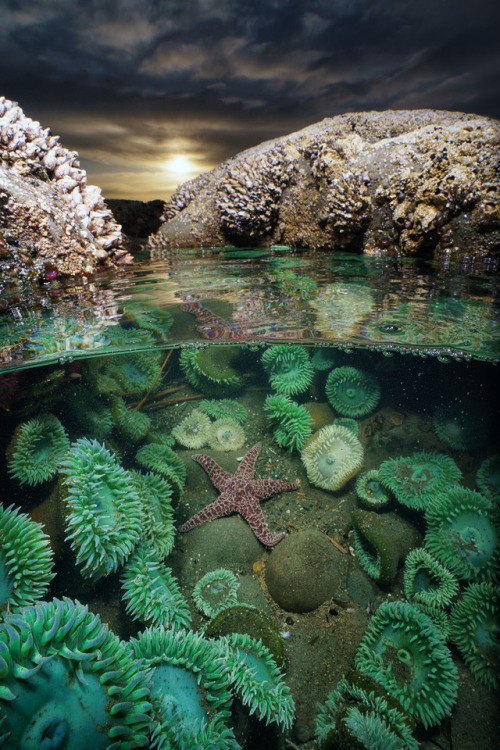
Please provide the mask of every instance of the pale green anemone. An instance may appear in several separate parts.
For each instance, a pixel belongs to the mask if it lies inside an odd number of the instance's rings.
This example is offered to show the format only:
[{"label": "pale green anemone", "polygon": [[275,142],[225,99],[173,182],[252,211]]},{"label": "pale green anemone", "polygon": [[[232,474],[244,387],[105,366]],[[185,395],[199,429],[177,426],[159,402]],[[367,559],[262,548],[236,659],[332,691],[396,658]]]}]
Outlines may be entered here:
[{"label": "pale green anemone", "polygon": [[294,402],[289,396],[282,394],[271,394],[265,398],[264,408],[267,418],[274,430],[274,438],[280,446],[289,450],[301,450],[312,434],[313,419],[305,407]]},{"label": "pale green anemone", "polygon": [[172,503],[172,491],[168,482],[158,475],[151,472],[144,474],[134,471],[130,471],[131,478],[141,503],[141,543],[150,549],[161,559],[166,558],[171,552],[174,546],[175,530]]},{"label": "pale green anemone", "polygon": [[492,689],[496,690],[500,689],[500,589],[496,584],[480,583],[473,583],[466,588],[461,600],[454,605],[451,612],[451,636],[475,678]]},{"label": "pale green anemone", "polygon": [[9,748],[49,750],[53,748],[125,750],[132,748],[148,748],[153,719],[146,671],[125,645],[101,623],[99,616],[89,612],[87,606],[66,598],[23,608],[17,614],[7,615],[0,625],[0,721],[2,733],[0,740]]},{"label": "pale green anemone", "polygon": [[429,607],[445,607],[449,606],[458,592],[459,586],[456,577],[446,568],[437,561],[429,552],[422,548],[417,548],[410,551],[405,560],[404,575],[404,589],[406,598],[415,605],[423,604]]},{"label": "pale green anemone", "polygon": [[315,433],[306,444],[301,455],[309,480],[315,485],[325,489],[334,491],[339,489],[357,473],[363,464],[364,456],[363,448],[359,440],[348,428],[335,425],[327,425]]},{"label": "pale green anemone", "polygon": [[188,415],[181,420],[181,422],[172,429],[172,435],[180,445],[192,449],[198,449],[207,444],[211,423],[210,419],[206,413],[199,409],[195,409]]},{"label": "pale green anemone", "polygon": [[231,418],[242,424],[246,421],[248,414],[247,410],[242,404],[235,400],[231,399],[210,399],[212,400],[203,399],[200,403],[198,408],[209,416],[214,419]]},{"label": "pale green anemone", "polygon": [[61,461],[69,447],[69,441],[64,428],[59,420],[53,414],[43,414],[17,426],[7,449],[7,463],[9,474],[22,484],[36,485],[51,479],[56,475]]},{"label": "pale green anemone", "polygon": [[433,417],[433,423],[434,429],[439,439],[447,445],[454,449],[464,451],[475,449],[483,443],[486,437],[486,427],[483,419],[478,415],[471,414],[465,411],[463,406],[458,402],[439,407],[436,411]]},{"label": "pale green anemone", "polygon": [[438,496],[426,512],[427,528],[425,539],[425,545],[429,552],[461,579],[469,581],[494,581],[500,572],[500,508],[496,507],[487,498],[472,490],[456,487]]},{"label": "pale green anemone", "polygon": [[150,548],[139,545],[126,564],[121,580],[123,592],[123,599],[126,603],[126,610],[134,619],[138,619],[147,625],[177,628],[189,627],[191,618],[187,603],[182,595],[178,584],[172,572]]},{"label": "pale green anemone", "polygon": [[179,501],[185,485],[186,477],[186,469],[182,460],[169,445],[168,442],[163,441],[159,442],[153,442],[143,446],[136,452],[136,460],[146,469],[162,476],[172,487],[175,504]]},{"label": "pale green anemone", "polygon": [[321,749],[328,750],[333,747],[350,748],[363,748],[367,750],[418,750],[419,745],[413,735],[414,728],[412,719],[408,716],[398,701],[367,675],[357,672],[351,672],[337,683],[334,691],[330,692],[325,703],[321,707],[316,719],[316,739]]},{"label": "pale green anemone", "polygon": [[337,367],[330,372],[326,380],[325,389],[328,400],[335,410],[345,417],[356,418],[364,417],[375,409],[380,399],[380,388],[377,380],[372,374],[353,367]]},{"label": "pale green anemone", "polygon": [[7,608],[11,609],[31,604],[45,595],[54,576],[52,569],[53,556],[48,537],[44,532],[42,525],[35,522],[12,505],[6,508],[0,504],[0,609]]},{"label": "pale green anemone", "polygon": [[114,572],[128,558],[139,539],[141,519],[141,503],[130,474],[121,467],[113,455],[102,445],[95,441],[82,438],[73,443],[61,465],[61,473],[64,477],[61,487],[65,510],[66,537],[76,555],[77,564],[82,565],[83,576],[94,578]]},{"label": "pale green anemone", "polygon": [[117,396],[111,395],[109,401],[113,421],[118,431],[127,441],[134,443],[139,442],[145,438],[151,426],[151,418],[147,415],[127,406],[122,398]]},{"label": "pale green anemone", "polygon": [[135,656],[144,660],[145,667],[150,671],[151,699],[154,711],[154,722],[151,738],[151,746],[164,750],[198,750],[212,748],[216,750],[241,750],[228,723],[232,699],[229,690],[229,676],[224,660],[213,644],[198,634],[187,630],[168,630],[160,627],[146,629],[130,642]]},{"label": "pale green anemone", "polygon": [[220,638],[217,643],[221,654],[224,655],[232,687],[244,705],[248,707],[250,714],[254,713],[267,724],[273,722],[285,729],[290,729],[294,718],[295,707],[289,688],[284,682],[281,673],[268,648],[259,640],[242,633],[232,633]]},{"label": "pale green anemone", "polygon": [[274,345],[264,351],[262,357],[262,364],[269,377],[271,387],[281,394],[292,395],[306,391],[312,381],[314,371],[307,349],[299,345],[285,345]]},{"label": "pale green anemone", "polygon": [[208,431],[208,443],[211,448],[215,450],[228,451],[233,451],[238,449],[244,444],[246,437],[243,429],[240,423],[230,418],[225,418],[214,421],[211,425]]},{"label": "pale green anemone", "polygon": [[356,492],[362,504],[370,509],[379,509],[385,507],[390,501],[390,496],[388,492],[381,482],[379,476],[378,470],[371,470],[359,476],[356,482]]},{"label": "pale green anemone", "polygon": [[481,464],[477,472],[476,479],[476,483],[479,490],[482,494],[488,497],[492,500],[498,502],[500,501],[500,455],[493,455],[484,460]]},{"label": "pale green anemone", "polygon": [[243,386],[244,378],[234,367],[234,361],[238,358],[239,348],[235,346],[209,346],[201,348],[183,349],[180,354],[179,363],[185,375],[187,381],[197,390],[208,395],[219,396],[225,396],[229,393],[239,390]]},{"label": "pale green anemone", "polygon": [[400,702],[404,709],[421,721],[426,728],[437,725],[444,717],[449,716],[457,698],[458,674],[450,653],[440,633],[430,619],[407,602],[396,601],[383,603],[372,618],[356,655],[356,668],[372,677]]},{"label": "pale green anemone", "polygon": [[416,510],[424,510],[431,505],[436,497],[451,486],[458,484],[461,478],[460,470],[452,459],[446,455],[420,452],[407,457],[388,459],[379,466],[379,477],[382,482],[394,495],[398,502]]},{"label": "pale green anemone", "polygon": [[219,568],[208,572],[197,582],[193,590],[193,599],[198,610],[211,619],[222,610],[237,604],[237,591],[239,586],[239,582],[235,575],[230,570]]}]

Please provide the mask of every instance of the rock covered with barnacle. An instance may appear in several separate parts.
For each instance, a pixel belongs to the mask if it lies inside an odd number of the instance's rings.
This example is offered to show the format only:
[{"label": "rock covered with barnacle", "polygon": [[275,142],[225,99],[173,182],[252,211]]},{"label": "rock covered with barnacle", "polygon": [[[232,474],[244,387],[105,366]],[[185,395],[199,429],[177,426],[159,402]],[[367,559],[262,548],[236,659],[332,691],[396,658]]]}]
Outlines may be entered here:
[{"label": "rock covered with barnacle", "polygon": [[153,251],[175,246],[269,245],[274,243],[311,248],[345,248],[371,254],[393,253],[404,255],[464,255],[487,256],[498,255],[500,235],[500,182],[494,168],[500,142],[500,122],[472,114],[432,110],[351,113],[332,117],[288,135],[264,143],[240,153],[213,170],[180,186],[165,206],[163,226],[149,241]]},{"label": "rock covered with barnacle", "polygon": [[99,265],[129,260],[123,245],[121,228],[104,202],[100,189],[87,183],[86,172],[80,166],[78,154],[62,146],[59,137],[25,114],[19,104],[0,96],[0,268],[4,274],[19,274],[31,278],[48,275],[90,273]]}]

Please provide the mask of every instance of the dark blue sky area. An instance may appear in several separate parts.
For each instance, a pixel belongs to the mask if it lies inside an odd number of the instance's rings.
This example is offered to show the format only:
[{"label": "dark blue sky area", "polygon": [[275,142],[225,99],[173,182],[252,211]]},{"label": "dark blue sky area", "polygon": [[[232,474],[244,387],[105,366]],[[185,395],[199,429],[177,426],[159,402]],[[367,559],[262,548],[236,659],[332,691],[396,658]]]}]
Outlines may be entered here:
[{"label": "dark blue sky area", "polygon": [[431,107],[472,112],[500,118],[500,3],[489,0],[268,0],[260,2],[244,0],[100,0],[0,0],[0,93],[19,102],[27,114],[61,135],[62,144],[79,152],[90,181],[101,186],[108,197],[167,198],[178,183],[217,164],[241,150],[333,115],[351,111]]}]

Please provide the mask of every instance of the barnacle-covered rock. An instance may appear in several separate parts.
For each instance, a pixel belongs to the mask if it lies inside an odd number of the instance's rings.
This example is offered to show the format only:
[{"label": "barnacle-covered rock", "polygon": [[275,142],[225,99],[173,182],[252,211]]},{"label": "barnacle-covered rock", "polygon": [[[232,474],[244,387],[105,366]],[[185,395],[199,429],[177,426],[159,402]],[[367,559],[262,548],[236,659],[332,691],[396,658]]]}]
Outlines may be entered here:
[{"label": "barnacle-covered rock", "polygon": [[2,271],[13,272],[20,268],[30,267],[35,277],[50,272],[73,275],[92,271],[96,265],[105,262],[131,260],[124,249],[121,228],[106,205],[98,187],[87,184],[86,172],[81,168],[78,154],[63,147],[56,136],[26,115],[18,104],[4,97],[0,97],[0,231],[7,246],[8,258],[2,264]]},{"label": "barnacle-covered rock", "polygon": [[386,253],[388,243],[392,251],[404,255],[420,254],[437,257],[441,254],[486,256],[498,254],[500,231],[500,182],[493,169],[500,139],[500,128],[497,120],[471,114],[433,110],[396,111],[351,113],[336,116],[246,150],[211,171],[179,187],[165,207],[165,222],[150,242],[151,250],[185,245],[222,246],[227,243],[271,245],[280,244],[295,247],[324,248],[347,247],[370,255]]}]

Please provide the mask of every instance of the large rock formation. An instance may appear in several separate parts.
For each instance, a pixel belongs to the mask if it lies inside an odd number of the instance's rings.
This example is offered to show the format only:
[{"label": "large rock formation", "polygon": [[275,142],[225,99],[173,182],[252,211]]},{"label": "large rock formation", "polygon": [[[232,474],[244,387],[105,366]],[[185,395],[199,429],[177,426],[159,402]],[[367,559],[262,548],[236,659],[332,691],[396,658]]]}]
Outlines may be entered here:
[{"label": "large rock formation", "polygon": [[124,237],[110,210],[105,204],[99,188],[87,184],[86,173],[80,166],[77,153],[63,147],[56,136],[26,115],[16,102],[0,97],[0,269],[3,278],[36,278],[60,274],[71,275],[90,273],[100,265],[113,265],[131,260],[124,247]]},{"label": "large rock formation", "polygon": [[210,172],[180,186],[165,206],[164,223],[148,243],[154,254],[174,246],[223,246],[227,244],[264,246],[275,243],[297,247],[347,249],[371,254],[388,253],[429,257],[442,253],[483,256],[500,255],[500,186],[498,173],[500,122],[476,115],[432,110],[351,113],[329,118],[296,132],[244,151]]}]

